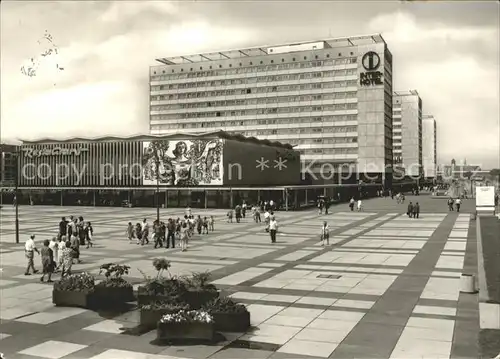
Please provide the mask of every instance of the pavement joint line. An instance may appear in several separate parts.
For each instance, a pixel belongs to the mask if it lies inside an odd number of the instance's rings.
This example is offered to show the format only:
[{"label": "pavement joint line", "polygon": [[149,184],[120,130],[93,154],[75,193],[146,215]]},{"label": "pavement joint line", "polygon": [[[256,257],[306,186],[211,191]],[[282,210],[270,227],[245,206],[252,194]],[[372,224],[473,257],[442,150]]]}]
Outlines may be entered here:
[{"label": "pavement joint line", "polygon": [[[372,314],[376,316],[378,312],[383,312],[387,315],[387,311],[378,309],[388,307],[394,309],[394,305],[388,303],[396,298],[391,298],[392,293],[407,296],[405,300],[399,298],[402,313],[398,312],[398,314],[403,320],[399,326],[404,327],[409,319],[413,314],[414,307],[416,306],[435,267],[446,242],[447,241],[439,238],[448,238],[458,217],[453,214],[448,214],[433,231],[420,251],[412,260],[368,312],[356,325],[333,352],[328,358],[339,358],[343,355],[342,350],[348,350],[348,345],[355,345],[356,337],[361,334],[363,325],[371,325],[369,315]],[[383,348],[376,348],[383,351],[376,354],[377,357],[385,357],[389,358],[392,352],[398,343],[401,333],[394,331],[392,336],[384,334],[384,342],[388,344]],[[419,260],[431,254],[432,258],[424,267],[419,266],[419,273],[423,275],[422,270],[428,272],[426,276],[408,276],[414,271],[413,267],[419,263]],[[415,278],[427,278],[418,282],[418,285],[412,286],[411,291],[395,289],[403,283],[406,286],[410,277]],[[444,236],[441,230],[448,234]]]},{"label": "pavement joint line", "polygon": [[[268,279],[287,270],[293,269],[297,264],[298,261],[294,261],[287,263],[283,266],[275,268],[270,271],[252,279],[246,282],[240,283],[240,285],[253,285],[255,281],[257,283]],[[357,235],[352,235],[341,241],[314,252],[304,257],[300,258],[300,262],[307,262],[313,259],[342,246],[342,245],[351,241],[357,238]],[[364,218],[353,222],[330,232],[331,238],[336,237],[334,233],[345,231],[345,227],[357,226],[361,223],[366,223],[374,219],[383,216],[380,214],[374,214]],[[308,246],[312,243],[318,243],[318,235],[316,234],[313,236],[315,237],[295,245],[294,244],[295,249],[291,248],[287,248],[280,253],[280,257],[284,255],[289,254],[297,250]],[[386,221],[380,221],[375,225],[366,229],[364,232],[370,231]],[[274,255],[278,255],[278,253],[271,253]],[[387,221],[391,220],[392,219],[387,219]]]}]

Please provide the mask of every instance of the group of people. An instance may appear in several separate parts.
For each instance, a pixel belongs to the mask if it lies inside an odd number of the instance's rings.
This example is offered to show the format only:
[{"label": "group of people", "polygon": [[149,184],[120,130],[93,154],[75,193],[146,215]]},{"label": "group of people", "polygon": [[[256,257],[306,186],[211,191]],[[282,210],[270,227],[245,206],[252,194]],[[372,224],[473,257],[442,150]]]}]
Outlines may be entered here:
[{"label": "group of people", "polygon": [[74,261],[81,264],[80,255],[80,246],[87,246],[86,248],[92,247],[93,228],[91,222],[86,222],[81,216],[77,218],[72,216],[68,219],[62,216],[59,226],[58,234],[50,240],[46,239],[43,243],[43,247],[39,250],[36,246],[35,239],[35,235],[31,235],[25,244],[25,254],[28,262],[25,275],[29,275],[39,273],[35,268],[34,261],[35,253],[41,256],[42,270],[42,276],[40,279],[43,283],[47,274],[47,281],[52,283],[52,274],[61,270],[61,277],[70,274]]},{"label": "group of people", "polygon": [[356,205],[358,213],[359,212],[362,211],[363,206],[362,201],[361,199],[355,200],[354,197],[352,197],[349,202],[349,207],[351,211],[354,211],[354,208]]},{"label": "group of people", "polygon": [[419,218],[420,210],[420,206],[418,202],[417,202],[414,204],[410,201],[407,208],[407,215],[409,218],[413,218],[417,219]]},{"label": "group of people", "polygon": [[[153,222],[151,239],[154,243],[154,248],[175,248],[176,242],[180,243],[182,252],[187,250],[189,240],[195,235],[195,231],[200,235],[209,233],[209,228],[213,233],[215,225],[215,220],[213,216],[202,218],[200,214],[196,218],[192,214],[190,208],[187,208],[184,217],[175,219],[169,218],[166,223],[160,220],[156,220]],[[129,221],[126,233],[127,237],[130,242],[136,241],[137,245],[142,245],[149,244],[149,239],[150,227],[146,218],[141,223],[137,223],[135,226]]]},{"label": "group of people", "polygon": [[460,209],[462,201],[458,196],[455,200],[451,197],[450,197],[447,202],[449,211],[454,211],[454,207],[455,207],[457,212],[460,212]]}]

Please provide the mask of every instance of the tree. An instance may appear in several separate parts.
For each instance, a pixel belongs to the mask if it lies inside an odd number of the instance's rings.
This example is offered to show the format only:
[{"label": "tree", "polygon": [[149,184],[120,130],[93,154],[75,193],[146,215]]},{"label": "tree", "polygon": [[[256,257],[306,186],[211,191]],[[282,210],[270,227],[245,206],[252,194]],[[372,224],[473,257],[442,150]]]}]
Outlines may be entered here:
[{"label": "tree", "polygon": [[493,169],[488,173],[493,177],[497,177],[497,178],[500,184],[500,169]]}]

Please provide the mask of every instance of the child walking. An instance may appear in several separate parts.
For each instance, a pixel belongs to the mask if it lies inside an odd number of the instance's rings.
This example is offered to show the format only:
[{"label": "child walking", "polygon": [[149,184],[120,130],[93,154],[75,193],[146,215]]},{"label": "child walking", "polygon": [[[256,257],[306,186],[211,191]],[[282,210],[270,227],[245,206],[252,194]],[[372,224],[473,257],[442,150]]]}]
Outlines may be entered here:
[{"label": "child walking", "polygon": [[87,244],[86,248],[93,247],[93,241],[92,243],[93,233],[93,228],[91,224],[91,222],[87,222],[84,229],[84,234]]},{"label": "child walking", "polygon": [[324,221],[321,231],[321,246],[327,245],[329,245],[329,227],[326,221]]},{"label": "child walking", "polygon": [[212,215],[210,218],[210,229],[213,233],[214,229],[214,221],[215,223],[214,218]]},{"label": "child walking", "polygon": [[208,230],[209,223],[207,217],[204,217],[203,220],[203,226],[202,233],[204,234],[208,234],[209,232],[209,228]]},{"label": "child walking", "polygon": [[183,251],[183,252],[187,250],[188,240],[188,224],[185,222],[183,222],[181,226],[180,233],[181,251]]}]

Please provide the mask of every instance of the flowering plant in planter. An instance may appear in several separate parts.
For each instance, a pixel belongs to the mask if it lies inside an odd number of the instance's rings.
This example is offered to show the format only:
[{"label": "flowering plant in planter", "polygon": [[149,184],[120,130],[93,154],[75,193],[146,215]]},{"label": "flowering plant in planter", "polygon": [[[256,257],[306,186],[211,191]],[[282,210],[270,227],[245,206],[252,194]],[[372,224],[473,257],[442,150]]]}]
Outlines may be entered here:
[{"label": "flowering plant in planter", "polygon": [[173,302],[165,301],[156,301],[151,303],[147,304],[141,306],[141,309],[146,310],[152,310],[172,312],[183,311],[188,311],[189,309],[189,305],[183,303],[172,301]]},{"label": "flowering plant in planter", "polygon": [[70,292],[74,291],[79,292],[87,292],[85,293],[93,292],[95,287],[95,280],[93,276],[86,272],[74,274],[62,277],[60,280],[55,282],[53,288],[57,291],[66,292]]},{"label": "flowering plant in planter", "polygon": [[209,313],[248,313],[247,307],[243,305],[236,302],[230,298],[226,297],[219,297],[210,302],[203,306],[203,310],[207,311]]},{"label": "flowering plant in planter", "polygon": [[157,324],[164,315],[172,313],[176,313],[180,311],[189,311],[189,306],[183,303],[172,301],[155,301],[141,306],[140,315],[140,324],[145,327],[149,327],[153,328],[157,326]]},{"label": "flowering plant in planter", "polygon": [[208,324],[213,322],[213,318],[210,314],[205,311],[200,310],[196,310],[188,311],[182,310],[176,313],[164,315],[160,320],[160,324],[183,323],[203,323]]}]

